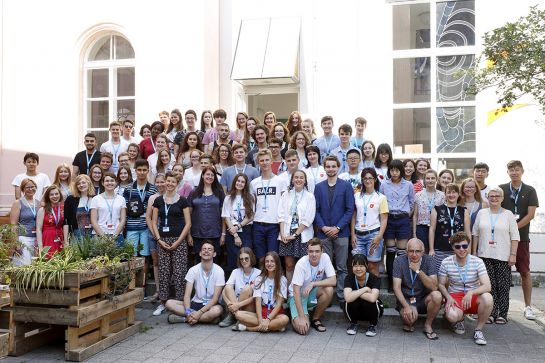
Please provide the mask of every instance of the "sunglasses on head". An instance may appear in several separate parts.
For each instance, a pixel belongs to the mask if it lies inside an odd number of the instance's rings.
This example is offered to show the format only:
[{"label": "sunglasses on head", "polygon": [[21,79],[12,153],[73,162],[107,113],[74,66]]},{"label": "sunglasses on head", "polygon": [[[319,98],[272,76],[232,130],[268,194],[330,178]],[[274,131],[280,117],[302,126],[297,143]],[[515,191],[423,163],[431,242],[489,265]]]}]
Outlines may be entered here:
[{"label": "sunglasses on head", "polygon": [[462,249],[468,249],[469,245],[467,244],[463,244],[459,245],[454,245],[453,248],[457,250]]}]

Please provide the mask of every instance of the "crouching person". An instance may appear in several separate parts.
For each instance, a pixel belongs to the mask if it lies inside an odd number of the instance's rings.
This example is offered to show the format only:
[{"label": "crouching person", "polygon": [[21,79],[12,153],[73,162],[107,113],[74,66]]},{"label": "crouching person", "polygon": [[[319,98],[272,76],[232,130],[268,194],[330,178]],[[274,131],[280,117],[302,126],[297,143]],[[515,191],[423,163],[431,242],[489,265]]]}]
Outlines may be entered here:
[{"label": "crouching person", "polygon": [[373,338],[376,334],[376,328],[379,318],[383,312],[383,305],[379,299],[380,279],[375,275],[368,272],[368,262],[366,256],[362,254],[355,254],[352,260],[352,272],[347,275],[344,284],[344,298],[346,302],[343,307],[344,313],[350,322],[346,333],[350,335],[356,335],[358,328],[358,321],[368,321],[369,325],[365,335]]},{"label": "crouching person", "polygon": [[[213,258],[216,256],[214,244],[209,241],[204,241],[201,246],[199,255],[201,259],[200,263],[190,268],[186,276],[186,287],[183,302],[171,299],[166,302],[165,307],[172,313],[168,317],[168,323],[181,323],[186,322],[191,325],[199,323],[217,323],[223,311],[223,307],[218,303],[225,281],[224,272],[221,267],[213,263]],[[195,293],[192,299],[191,296],[194,289]]]},{"label": "crouching person", "polygon": [[433,340],[439,339],[432,327],[433,320],[435,319],[440,309],[442,302],[442,298],[441,294],[437,289],[437,275],[435,270],[433,257],[428,255],[424,255],[425,249],[423,242],[416,238],[411,238],[407,244],[407,256],[400,256],[394,260],[393,273],[393,288],[397,301],[397,307],[403,322],[403,330],[407,332],[413,332],[419,314],[427,314],[424,326],[424,333],[428,339]]}]

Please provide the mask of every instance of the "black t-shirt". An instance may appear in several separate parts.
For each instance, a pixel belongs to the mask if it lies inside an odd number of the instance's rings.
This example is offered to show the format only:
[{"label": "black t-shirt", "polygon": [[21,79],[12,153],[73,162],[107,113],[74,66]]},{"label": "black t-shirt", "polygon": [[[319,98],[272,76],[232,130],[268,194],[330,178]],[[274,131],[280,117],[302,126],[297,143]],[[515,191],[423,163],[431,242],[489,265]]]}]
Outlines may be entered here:
[{"label": "black t-shirt", "polygon": [[[372,289],[380,289],[380,278],[369,272],[367,281],[365,285],[365,286],[371,288]],[[344,288],[350,288],[353,290],[357,290],[358,288],[356,284],[356,279],[355,275],[350,273],[346,277],[344,283]],[[360,288],[365,287],[363,286],[359,286],[359,289]]]},{"label": "black t-shirt", "polygon": [[88,169],[90,169],[92,165],[98,164],[100,163],[100,159],[101,155],[100,151],[97,150],[92,157],[90,161],[90,165],[87,165],[87,156],[91,156],[87,154],[87,150],[82,150],[84,151],[79,152],[76,154],[72,164],[73,166],[77,166],[79,169],[79,173],[82,174],[88,174]]},{"label": "black t-shirt", "polygon": [[[156,198],[153,204],[153,207],[158,209],[159,225],[159,232],[161,237],[179,237],[185,225],[185,221],[183,213],[183,209],[190,207],[186,198],[182,197],[175,203],[166,206],[168,209],[168,218],[166,218],[166,214],[165,202],[163,196],[161,196]],[[167,227],[169,227],[168,233],[163,230],[165,226],[165,221],[168,222]]]},{"label": "black t-shirt", "polygon": [[[512,212],[519,215],[519,219],[517,221],[524,217],[528,214],[528,207],[531,206],[539,207],[538,197],[535,188],[523,183],[519,189],[518,196],[513,187],[513,193],[511,194],[510,183],[499,185],[499,187],[503,190],[504,194],[502,205],[502,207]],[[530,223],[519,230],[520,237],[520,241],[530,241],[529,234]],[[517,200],[517,209],[515,213],[515,195]],[[513,197],[510,196],[513,194]]]}]

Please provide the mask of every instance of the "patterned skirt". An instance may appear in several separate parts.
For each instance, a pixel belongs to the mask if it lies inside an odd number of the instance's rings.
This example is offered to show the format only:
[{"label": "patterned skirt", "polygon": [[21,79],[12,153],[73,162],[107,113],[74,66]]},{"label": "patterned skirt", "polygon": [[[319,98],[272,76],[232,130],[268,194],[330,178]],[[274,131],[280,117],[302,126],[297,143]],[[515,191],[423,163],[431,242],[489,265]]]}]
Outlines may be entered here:
[{"label": "patterned skirt", "polygon": [[279,243],[279,256],[290,256],[298,258],[305,256],[308,253],[307,248],[307,243],[301,242],[301,235],[295,239],[290,241],[286,244],[281,241]]}]

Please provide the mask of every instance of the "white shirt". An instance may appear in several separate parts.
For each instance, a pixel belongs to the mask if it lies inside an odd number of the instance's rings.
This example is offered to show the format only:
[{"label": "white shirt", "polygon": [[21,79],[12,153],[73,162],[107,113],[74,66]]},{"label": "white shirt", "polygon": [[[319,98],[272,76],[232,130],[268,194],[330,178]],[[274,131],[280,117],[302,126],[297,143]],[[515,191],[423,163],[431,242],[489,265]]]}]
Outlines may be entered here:
[{"label": "white shirt", "polygon": [[253,268],[249,276],[244,275],[244,271],[241,267],[233,270],[226,284],[227,285],[233,285],[234,287],[235,294],[238,298],[243,288],[247,285],[254,286],[256,278],[260,275],[261,272],[262,271],[256,268]]},{"label": "white shirt", "polygon": [[316,209],[316,203],[314,195],[305,189],[299,193],[295,193],[294,188],[290,191],[287,191],[282,194],[278,210],[278,223],[283,222],[284,224],[284,228],[282,232],[286,235],[290,235],[291,222],[293,217],[294,207],[295,206],[295,211],[299,220],[298,223],[307,227],[301,232],[301,242],[304,243],[313,238],[314,232],[312,225],[315,217]]},{"label": "white shirt", "polygon": [[254,217],[254,221],[258,222],[275,224],[278,223],[278,208],[281,196],[281,191],[287,189],[282,179],[277,176],[273,175],[271,179],[264,181],[261,176],[253,180],[250,185],[250,190],[256,199],[256,208]]},{"label": "white shirt", "polygon": [[188,283],[192,283],[195,291],[192,301],[199,303],[202,303],[206,301],[211,300],[214,294],[215,287],[225,285],[224,271],[219,265],[214,264],[207,277],[201,266],[202,262],[190,268],[186,275],[185,279]]},{"label": "white shirt", "polygon": [[[16,187],[20,187],[21,183],[24,179],[28,179],[32,180],[36,183],[37,187],[35,194],[35,199],[41,200],[43,194],[46,188],[51,185],[50,179],[47,174],[42,173],[38,173],[34,176],[30,176],[25,173],[23,173],[15,176],[11,184],[12,186]],[[24,195],[23,191],[21,191],[21,195]]]},{"label": "white shirt", "polygon": [[322,181],[327,180],[327,176],[324,168],[321,165],[316,168],[308,167],[310,168],[305,168],[304,171],[305,172],[307,176],[307,180],[308,188],[311,193],[314,193],[315,185]]},{"label": "white shirt", "polygon": [[330,277],[335,276],[335,270],[329,256],[324,252],[321,256],[320,260],[317,266],[315,267],[310,264],[308,255],[301,258],[296,264],[291,283],[289,287],[289,294],[293,297],[293,285],[301,286],[303,290],[311,281],[320,281]]},{"label": "white shirt", "polygon": [[110,152],[113,156],[113,160],[111,169],[116,175],[119,167],[118,160],[119,153],[126,152],[130,143],[126,139],[121,138],[119,144],[113,144],[112,140],[103,143],[100,148],[100,153],[106,152]]},{"label": "white shirt", "polygon": [[389,211],[388,207],[387,198],[382,193],[374,192],[370,195],[359,192],[355,194],[356,220],[355,229],[359,231],[369,231],[380,227],[380,215]]},{"label": "white shirt", "polygon": [[[92,199],[91,200],[89,209],[97,209],[97,222],[102,231],[106,234],[114,234],[120,222],[121,209],[126,208],[126,204],[125,199],[121,196],[116,194],[113,199],[105,199],[104,194],[100,194]],[[96,234],[94,230],[92,234]]]},{"label": "white shirt", "polygon": [[[232,224],[239,224],[246,216],[246,212],[242,198],[240,195],[236,195],[233,201],[231,196],[226,196],[223,204],[221,216],[223,218],[229,218]],[[240,211],[240,216],[241,220],[238,222],[239,214],[239,209]],[[251,219],[248,224],[252,224],[253,218]],[[252,207],[255,207],[254,203],[252,203]]]},{"label": "white shirt", "polygon": [[[261,299],[262,306],[266,306],[269,304],[269,295],[275,295],[274,294],[274,290],[275,288],[273,279],[267,277],[264,282],[260,286],[261,279],[260,275],[255,281],[253,297],[260,297]],[[285,299],[287,299],[287,280],[285,276],[281,276],[281,284],[279,292],[281,296]],[[271,305],[271,311],[276,305],[276,300],[277,300],[275,296],[270,296],[272,298]],[[273,292],[270,294],[269,291]]]}]

